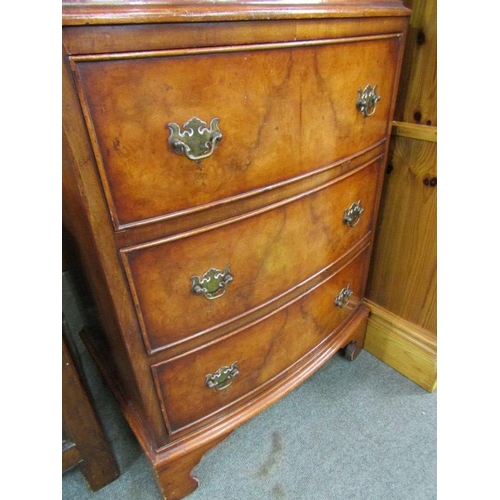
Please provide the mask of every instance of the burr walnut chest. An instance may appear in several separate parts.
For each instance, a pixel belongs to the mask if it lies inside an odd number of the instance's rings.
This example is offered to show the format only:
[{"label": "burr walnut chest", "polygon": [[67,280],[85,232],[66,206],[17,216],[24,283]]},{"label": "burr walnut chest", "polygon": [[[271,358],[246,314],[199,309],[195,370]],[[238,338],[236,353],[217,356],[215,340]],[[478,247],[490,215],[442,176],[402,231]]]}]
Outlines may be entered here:
[{"label": "burr walnut chest", "polygon": [[301,2],[223,1],[219,2],[83,0],[63,3],[63,226],[75,241],[94,296],[100,328],[86,328],[84,338],[156,473],[161,490],[168,500],[183,498],[198,485],[189,473],[204,454],[235,428],[289,392],[340,350],[352,360],[363,346],[368,310],[363,301],[409,13],[400,1],[305,0]]}]

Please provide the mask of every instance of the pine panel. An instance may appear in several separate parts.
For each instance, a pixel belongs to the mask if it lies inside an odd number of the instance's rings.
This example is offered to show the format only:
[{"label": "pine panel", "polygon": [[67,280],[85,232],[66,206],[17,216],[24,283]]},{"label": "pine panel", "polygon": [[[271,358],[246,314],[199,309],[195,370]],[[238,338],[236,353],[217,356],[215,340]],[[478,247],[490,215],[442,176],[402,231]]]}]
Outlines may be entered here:
[{"label": "pine panel", "polygon": [[399,136],[392,139],[390,161],[380,211],[379,225],[373,260],[373,267],[369,287],[368,297],[372,301],[404,319],[413,323],[435,334],[437,330],[437,276],[437,244],[436,240],[437,198],[437,186],[432,185],[437,182],[436,165],[436,156],[437,144]]},{"label": "pine panel", "polygon": [[412,9],[408,37],[402,71],[395,116],[395,120],[403,122],[413,123],[437,127],[437,0],[405,0],[405,5]]}]

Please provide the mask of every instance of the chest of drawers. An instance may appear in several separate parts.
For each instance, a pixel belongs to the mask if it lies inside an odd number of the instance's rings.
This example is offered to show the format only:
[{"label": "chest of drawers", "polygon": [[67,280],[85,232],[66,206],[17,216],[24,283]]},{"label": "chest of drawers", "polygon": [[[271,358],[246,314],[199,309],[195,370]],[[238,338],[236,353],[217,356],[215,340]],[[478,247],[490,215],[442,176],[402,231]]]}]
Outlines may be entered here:
[{"label": "chest of drawers", "polygon": [[363,344],[368,311],[362,302],[367,276],[409,12],[399,1],[209,2],[107,2],[89,0],[63,4],[63,224],[75,241],[94,296],[101,328],[86,331],[85,339],[155,470],[161,490],[168,500],[182,498],[198,485],[190,473],[203,454],[241,424],[299,385],[341,348],[353,359]]}]

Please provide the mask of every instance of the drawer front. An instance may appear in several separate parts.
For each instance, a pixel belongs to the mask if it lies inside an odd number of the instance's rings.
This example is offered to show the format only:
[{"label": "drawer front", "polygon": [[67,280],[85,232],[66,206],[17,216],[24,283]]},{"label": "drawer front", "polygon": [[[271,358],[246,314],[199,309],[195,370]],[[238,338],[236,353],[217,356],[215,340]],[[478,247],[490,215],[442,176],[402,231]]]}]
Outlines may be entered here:
[{"label": "drawer front", "polygon": [[[379,160],[340,180],[333,182],[318,190],[277,208],[199,233],[149,246],[123,250],[122,255],[146,345],[151,351],[187,340],[197,335],[201,335],[238,317],[251,312],[327,268],[367,234],[372,225],[377,180],[381,170]],[[222,295],[215,298],[195,293],[192,277],[197,276],[201,279],[209,269],[216,269],[222,273],[227,267],[232,281],[223,282],[225,278],[219,278]],[[359,201],[363,212],[352,226],[344,222],[345,211]]]},{"label": "drawer front", "polygon": [[[218,412],[229,407],[276,377],[305,355],[330,335],[336,327],[346,320],[357,304],[363,291],[368,253],[366,249],[332,277],[306,295],[299,298],[293,303],[227,338],[152,367],[169,430],[174,432],[211,416],[217,416]],[[335,301],[348,286],[353,293],[340,305],[336,306]]]},{"label": "drawer front", "polygon": [[[337,40],[309,42],[154,53],[149,57],[115,55],[117,60],[104,55],[77,59],[75,65],[80,94],[112,216],[117,228],[149,220],[206,208],[265,188],[318,169],[381,141],[386,136],[400,43],[399,36],[386,35],[378,39]],[[380,96],[373,116],[365,117],[357,110],[358,89],[364,89],[366,85],[377,86],[376,94]],[[212,155],[198,162],[174,152],[168,141],[171,134],[169,126],[179,128],[177,139],[189,146],[192,156]],[[189,139],[183,127],[193,116],[206,123],[207,132]],[[217,118],[222,138],[219,142],[209,132],[213,118]],[[189,142],[196,140],[210,143],[207,148]]]}]

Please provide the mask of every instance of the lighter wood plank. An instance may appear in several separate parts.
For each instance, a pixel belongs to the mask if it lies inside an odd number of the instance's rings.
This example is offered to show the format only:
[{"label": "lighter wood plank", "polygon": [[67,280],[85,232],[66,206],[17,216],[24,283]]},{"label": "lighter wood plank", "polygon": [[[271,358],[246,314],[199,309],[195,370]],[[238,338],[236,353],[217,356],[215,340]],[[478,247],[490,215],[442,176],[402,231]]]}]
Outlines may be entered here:
[{"label": "lighter wood plank", "polygon": [[437,345],[435,336],[424,329],[404,320],[396,315],[372,302],[365,301],[371,312],[368,322],[367,331],[364,348],[373,355],[399,372],[429,392],[433,392],[437,386]]},{"label": "lighter wood plank", "polygon": [[397,107],[395,117],[398,121],[437,126],[437,0],[405,0],[405,4],[412,9],[407,43],[403,65]]},{"label": "lighter wood plank", "polygon": [[373,312],[368,324],[366,349],[429,391],[436,388],[437,301],[437,190],[433,183],[437,176],[436,154],[437,148],[437,21],[437,0],[404,0],[412,10],[395,116],[392,126],[391,150],[389,161],[391,168],[385,182],[370,280],[367,295],[371,302]]},{"label": "lighter wood plank", "polygon": [[436,178],[436,144],[402,137],[394,137],[392,144],[391,164],[393,169],[386,179],[380,212],[379,227],[374,251],[373,262],[367,295],[370,300],[404,319],[436,335],[437,331],[437,189],[424,181]]},{"label": "lighter wood plank", "polygon": [[437,143],[437,127],[416,124],[403,122],[393,121],[392,126],[391,135],[396,136],[411,138],[430,142]]}]

